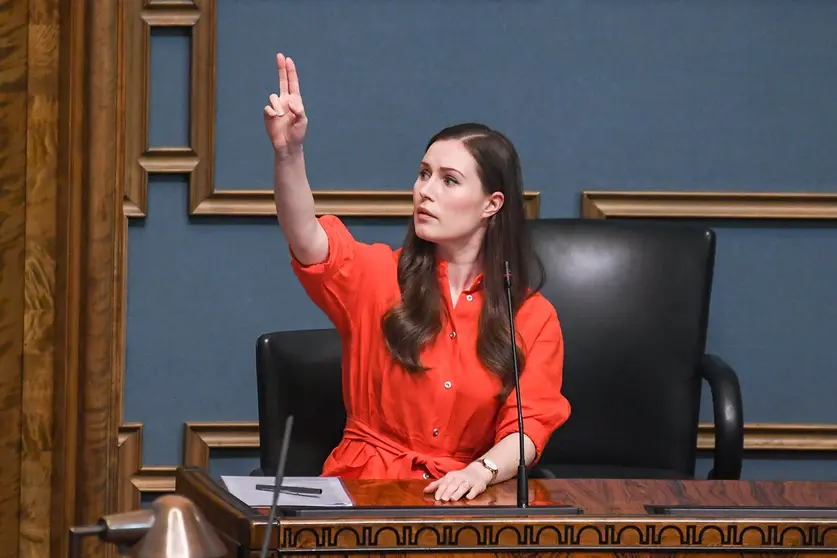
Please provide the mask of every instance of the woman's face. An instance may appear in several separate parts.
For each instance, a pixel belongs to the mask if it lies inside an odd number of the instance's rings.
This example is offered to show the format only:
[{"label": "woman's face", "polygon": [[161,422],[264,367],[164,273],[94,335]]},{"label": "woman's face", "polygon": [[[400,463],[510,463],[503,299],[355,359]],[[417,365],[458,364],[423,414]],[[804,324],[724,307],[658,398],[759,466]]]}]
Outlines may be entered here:
[{"label": "woman's face", "polygon": [[429,147],[421,163],[418,176],[413,188],[414,211],[413,216],[416,235],[425,240],[436,243],[466,242],[475,234],[482,231],[486,219],[498,211],[503,204],[503,194],[499,192],[485,193],[478,171],[477,163],[461,140],[439,140]]}]

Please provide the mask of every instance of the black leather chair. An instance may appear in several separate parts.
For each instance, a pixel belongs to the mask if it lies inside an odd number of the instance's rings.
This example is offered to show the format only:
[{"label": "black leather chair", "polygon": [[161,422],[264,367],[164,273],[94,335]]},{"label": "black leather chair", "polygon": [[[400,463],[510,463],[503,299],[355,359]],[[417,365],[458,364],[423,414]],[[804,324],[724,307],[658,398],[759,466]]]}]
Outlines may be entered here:
[{"label": "black leather chair", "polygon": [[329,454],[341,440],[346,417],[342,394],[341,367],[342,341],[335,328],[267,333],[259,337],[256,346],[256,362],[260,447],[260,467],[254,474],[275,476],[287,415],[293,415],[294,421],[284,475],[293,476],[318,476]]},{"label": "black leather chair", "polygon": [[[743,424],[740,388],[735,372],[718,357],[704,353],[715,253],[715,235],[711,230],[690,226],[642,221],[552,219],[532,221],[533,240],[546,274],[542,292],[557,308],[565,339],[564,391],[572,406],[571,419],[553,435],[532,477],[665,478],[694,478],[702,381],[707,381],[712,393],[716,441],[711,478],[740,479],[743,448]],[[341,340],[334,329],[268,333],[259,338],[256,349],[261,447],[261,473],[275,473],[285,416],[292,413],[295,417],[287,475],[317,475],[330,450],[339,442],[345,419],[340,378]]]}]

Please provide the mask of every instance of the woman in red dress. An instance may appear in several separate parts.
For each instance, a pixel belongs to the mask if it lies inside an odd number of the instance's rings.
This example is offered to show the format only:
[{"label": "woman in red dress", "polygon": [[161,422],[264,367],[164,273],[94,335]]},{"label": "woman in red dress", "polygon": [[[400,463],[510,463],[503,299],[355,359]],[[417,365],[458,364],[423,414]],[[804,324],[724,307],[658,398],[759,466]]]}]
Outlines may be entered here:
[{"label": "woman in red dress", "polygon": [[444,501],[475,497],[491,484],[514,478],[520,457],[513,362],[503,264],[508,260],[514,279],[512,286],[527,467],[536,462],[553,432],[568,419],[571,407],[561,392],[564,348],[561,329],[554,307],[529,284],[530,249],[526,226],[520,164],[514,147],[503,135],[480,124],[463,124],[443,130],[428,142],[413,188],[414,212],[403,246],[395,251],[387,245],[359,243],[335,215],[316,217],[313,197],[306,175],[303,146],[308,121],[301,98],[297,70],[293,60],[278,53],[279,94],[272,94],[264,111],[265,128],[274,150],[274,189],[278,221],[288,243],[294,272],[311,299],[328,317],[343,337],[342,379],[347,418],[343,439],[324,463],[323,475],[347,478],[400,479],[431,479],[425,490]]}]

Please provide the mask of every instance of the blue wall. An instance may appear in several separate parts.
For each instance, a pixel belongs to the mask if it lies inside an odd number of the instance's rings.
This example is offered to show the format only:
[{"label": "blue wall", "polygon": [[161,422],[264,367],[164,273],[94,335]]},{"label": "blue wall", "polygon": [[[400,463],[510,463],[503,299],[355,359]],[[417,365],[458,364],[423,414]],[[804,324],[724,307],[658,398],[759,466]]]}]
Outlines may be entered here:
[{"label": "blue wall", "polygon": [[[528,189],[541,191],[542,217],[576,216],[581,190],[678,190],[800,192],[837,192],[837,3],[811,0],[443,0],[218,0],[216,147],[217,188],[270,188],[272,158],[262,127],[262,107],[276,86],[275,51],[285,51],[298,62],[310,125],[306,151],[314,189],[410,189],[427,138],[438,129],[455,121],[481,120],[506,132],[520,149]],[[292,276],[282,234],[273,218],[189,219],[185,177],[150,177],[147,219],[132,221],[129,232],[128,323],[125,420],[145,423],[144,461],[151,465],[180,463],[184,420],[256,420],[254,341],[262,331],[329,326]],[[710,350],[723,356],[740,373],[747,422],[837,423],[835,392],[837,311],[837,223],[716,222],[719,242],[709,339]],[[151,145],[188,144],[189,36],[182,30],[155,31],[151,45]],[[747,460],[745,478],[837,478],[834,460]],[[360,240],[400,244],[406,221],[353,218],[345,220]],[[247,473],[257,462],[250,454],[220,453],[213,461],[213,471]]]}]

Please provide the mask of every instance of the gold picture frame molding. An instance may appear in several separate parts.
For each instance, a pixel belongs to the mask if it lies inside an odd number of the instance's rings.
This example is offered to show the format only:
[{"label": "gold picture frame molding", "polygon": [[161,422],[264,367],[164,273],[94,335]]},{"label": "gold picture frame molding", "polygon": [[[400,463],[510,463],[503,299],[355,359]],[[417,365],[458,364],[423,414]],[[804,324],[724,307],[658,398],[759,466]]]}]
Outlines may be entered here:
[{"label": "gold picture frame molding", "polygon": [[581,216],[588,219],[619,218],[705,219],[766,220],[837,220],[837,194],[795,193],[688,192],[678,191],[667,192],[652,191],[584,191],[581,197]]}]

